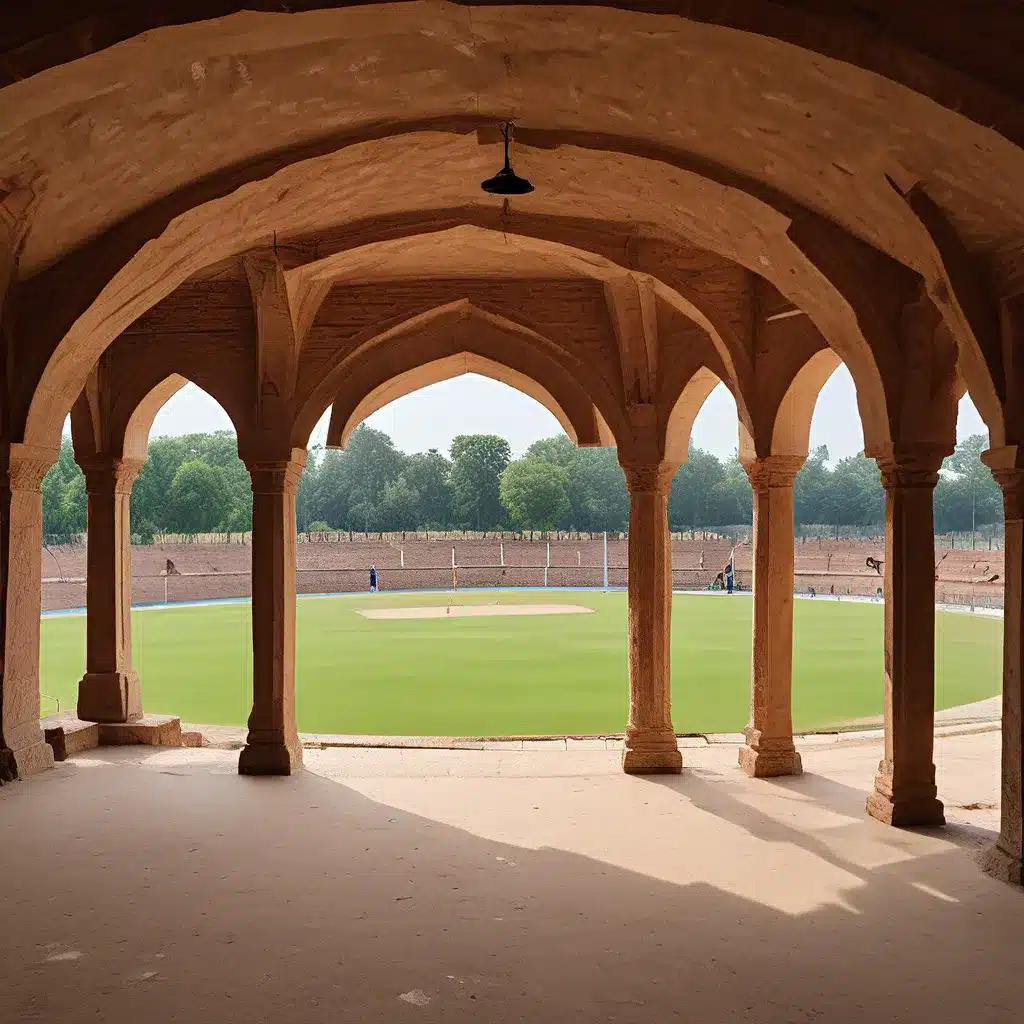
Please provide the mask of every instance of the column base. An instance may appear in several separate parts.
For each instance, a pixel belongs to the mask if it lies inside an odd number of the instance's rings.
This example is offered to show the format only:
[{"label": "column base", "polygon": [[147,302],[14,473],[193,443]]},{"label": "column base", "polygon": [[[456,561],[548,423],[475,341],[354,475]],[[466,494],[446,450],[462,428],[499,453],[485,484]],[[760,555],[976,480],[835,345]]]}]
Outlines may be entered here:
[{"label": "column base", "polygon": [[980,859],[982,870],[986,873],[1002,881],[1017,885],[1024,886],[1024,862],[1022,858],[1003,849],[998,842],[985,850]]},{"label": "column base", "polygon": [[900,787],[893,787],[891,768],[884,761],[875,780],[875,788],[868,798],[866,808],[869,815],[885,824],[897,827],[937,827],[945,824],[943,803],[937,799],[937,792],[934,784]]},{"label": "column base", "polygon": [[297,739],[293,743],[277,742],[248,742],[240,753],[238,771],[242,775],[265,776],[289,776],[302,767],[302,749]]},{"label": "column base", "polygon": [[87,673],[80,682],[77,705],[77,715],[80,720],[104,723],[125,723],[140,719],[143,714],[140,683],[136,672]]},{"label": "column base", "polygon": [[682,770],[682,757],[674,732],[631,734],[627,732],[622,760],[623,771],[628,774],[679,774]]},{"label": "column base", "polygon": [[792,743],[780,742],[778,746],[769,745],[762,739],[757,747],[746,744],[738,749],[738,763],[741,770],[747,775],[754,778],[767,778],[800,775],[803,771],[801,757]]},{"label": "column base", "polygon": [[53,767],[55,762],[53,749],[45,741],[40,730],[39,741],[17,750],[0,747],[0,784],[29,777]]}]

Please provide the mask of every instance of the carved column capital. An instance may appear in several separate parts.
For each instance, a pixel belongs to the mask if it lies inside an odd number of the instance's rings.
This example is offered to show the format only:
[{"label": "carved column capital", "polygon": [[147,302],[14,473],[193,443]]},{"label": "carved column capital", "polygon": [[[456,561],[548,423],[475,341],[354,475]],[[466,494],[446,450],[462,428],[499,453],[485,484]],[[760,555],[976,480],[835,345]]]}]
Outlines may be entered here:
[{"label": "carved column capital", "polygon": [[992,449],[982,453],[981,459],[990,469],[1003,494],[1005,521],[1016,521],[1024,519],[1024,466],[1017,465],[1018,457],[1018,446],[1007,446],[996,449]]},{"label": "carved column capital", "polygon": [[252,492],[257,495],[296,494],[300,477],[305,464],[305,460],[290,459],[290,460],[251,461],[246,463],[251,480]]},{"label": "carved column capital", "polygon": [[946,453],[937,447],[923,446],[903,449],[894,449],[875,456],[880,472],[883,486],[886,490],[899,489],[934,489],[939,479],[938,472]]},{"label": "carved column capital", "polygon": [[759,492],[779,488],[791,488],[797,475],[805,461],[805,456],[774,454],[764,457],[741,461],[754,490]]},{"label": "carved column capital", "polygon": [[112,493],[126,495],[130,495],[133,485],[144,463],[142,459],[121,457],[110,455],[99,454],[84,457],[78,461],[85,477],[87,494],[101,495]]},{"label": "carved column capital", "polygon": [[1012,469],[992,469],[993,476],[1003,492],[1004,512],[1004,518],[1008,521],[1024,520],[1024,468],[1014,468]]},{"label": "carved column capital", "polygon": [[7,456],[7,474],[11,491],[39,491],[43,478],[59,457],[59,451],[41,446],[21,444],[11,444]]},{"label": "carved column capital", "polygon": [[631,495],[641,493],[653,493],[667,496],[677,469],[674,464],[662,462],[658,463],[645,463],[629,461],[621,464],[626,477],[627,487]]}]

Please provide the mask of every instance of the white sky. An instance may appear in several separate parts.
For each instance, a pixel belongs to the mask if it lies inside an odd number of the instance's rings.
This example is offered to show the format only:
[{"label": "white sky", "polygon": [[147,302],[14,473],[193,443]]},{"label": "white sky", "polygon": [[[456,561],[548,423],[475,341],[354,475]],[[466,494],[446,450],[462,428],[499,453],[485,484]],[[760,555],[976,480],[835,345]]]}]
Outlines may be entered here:
[{"label": "white sky", "polygon": [[[523,453],[534,441],[562,431],[556,419],[534,400],[501,383],[472,374],[433,385],[384,407],[366,421],[371,426],[389,434],[399,450],[410,453],[436,448],[447,453],[453,438],[459,434],[492,433],[507,437],[515,456]],[[862,451],[863,439],[852,378],[842,365],[821,391],[812,422],[810,447],[826,444],[833,461]],[[233,428],[219,404],[191,383],[175,395],[158,415],[153,426],[153,437]],[[711,395],[696,420],[693,435],[694,443],[722,458],[730,457],[737,448],[737,422],[735,402],[722,384]],[[959,407],[958,438],[987,431],[970,398],[964,397]],[[323,443],[326,433],[326,416],[315,430],[310,444]]]}]

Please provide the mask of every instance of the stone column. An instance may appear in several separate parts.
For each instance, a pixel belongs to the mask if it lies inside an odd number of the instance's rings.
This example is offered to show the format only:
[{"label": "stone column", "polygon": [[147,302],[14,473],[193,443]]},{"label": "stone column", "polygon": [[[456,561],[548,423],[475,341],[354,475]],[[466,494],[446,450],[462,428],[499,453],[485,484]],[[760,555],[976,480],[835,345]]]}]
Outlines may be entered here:
[{"label": "stone column", "polygon": [[668,495],[675,466],[663,464],[623,464],[630,494],[630,515],[628,545],[628,600],[629,714],[623,758],[623,771],[633,774],[680,773],[682,760],[671,718],[670,677],[670,642],[672,585],[670,540],[667,513]]},{"label": "stone column", "polygon": [[774,455],[743,463],[753,488],[753,643],[750,723],[744,731],[747,743],[739,749],[739,766],[752,777],[770,777],[801,774],[801,759],[794,746],[791,709],[792,683],[794,565],[794,478],[805,460],[803,456]]},{"label": "stone column", "polygon": [[0,568],[3,598],[0,619],[3,637],[3,660],[0,677],[0,782],[25,777],[53,766],[53,751],[45,741],[40,726],[40,689],[39,678],[42,530],[41,479],[57,459],[57,451],[18,444],[10,446],[6,471],[0,474]]},{"label": "stone column", "polygon": [[1024,780],[1024,641],[1024,609],[1022,605],[1024,570],[1024,468],[999,469],[996,451],[985,454],[984,459],[990,466],[1003,491],[1005,519],[1004,614],[1001,787],[1001,826],[998,841],[984,856],[983,865],[986,871],[1005,880],[1024,885],[1024,825],[1022,821],[1022,784]]},{"label": "stone column", "polygon": [[247,743],[240,756],[239,773],[255,775],[289,775],[302,765],[302,752],[296,725],[295,696],[296,538],[296,491],[305,459],[304,453],[294,453],[292,460],[248,462],[253,492],[252,575],[253,708],[249,718]]},{"label": "stone column", "polygon": [[87,640],[86,673],[79,685],[77,712],[81,720],[108,723],[123,723],[138,720],[142,715],[141,694],[138,677],[132,666],[131,629],[131,591],[130,499],[132,486],[143,462],[107,455],[82,460],[88,496],[87,600]]},{"label": "stone column", "polygon": [[933,494],[942,457],[931,450],[878,459],[886,498],[886,535],[884,573],[885,754],[866,805],[869,814],[885,823],[897,826],[936,826],[944,823],[943,807],[936,794],[934,756],[935,562],[933,518]]}]

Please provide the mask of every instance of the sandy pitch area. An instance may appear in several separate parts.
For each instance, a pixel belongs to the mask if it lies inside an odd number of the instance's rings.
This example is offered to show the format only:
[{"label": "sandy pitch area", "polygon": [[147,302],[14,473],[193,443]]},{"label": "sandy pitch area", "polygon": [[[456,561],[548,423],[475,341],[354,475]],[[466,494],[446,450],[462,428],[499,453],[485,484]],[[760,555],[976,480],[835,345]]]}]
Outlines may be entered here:
[{"label": "sandy pitch area", "polygon": [[493,616],[550,615],[592,613],[593,609],[575,605],[557,604],[491,604],[487,605],[444,605],[413,607],[369,609],[361,609],[359,613],[369,619],[423,619],[478,616]]}]

